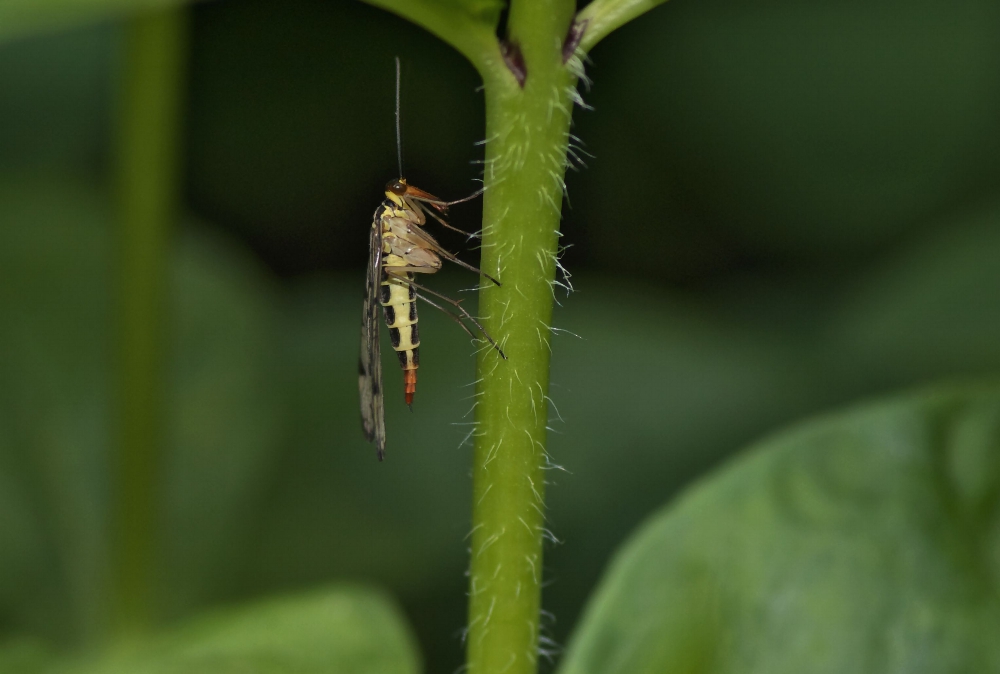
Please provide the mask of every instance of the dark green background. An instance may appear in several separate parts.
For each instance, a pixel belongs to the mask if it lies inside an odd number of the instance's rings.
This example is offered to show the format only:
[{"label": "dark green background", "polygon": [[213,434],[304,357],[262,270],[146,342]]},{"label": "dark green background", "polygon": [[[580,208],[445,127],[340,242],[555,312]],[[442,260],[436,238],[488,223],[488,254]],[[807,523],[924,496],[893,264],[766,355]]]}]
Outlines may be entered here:
[{"label": "dark green background", "polygon": [[[591,53],[589,111],[577,111],[574,132],[585,144],[589,168],[567,178],[572,206],[564,210],[565,263],[579,292],[561,300],[554,324],[575,334],[554,339],[552,455],[568,472],[552,472],[549,528],[563,543],[547,549],[549,635],[562,644],[610,554],[639,521],[683,486],[752,439],[814,411],[926,381],[995,372],[1000,364],[1000,6],[995,2],[757,2],[673,0],[610,36]],[[357,430],[356,351],[368,225],[385,181],[395,176],[391,57],[404,60],[403,129],[407,178],[448,199],[475,189],[484,104],[474,69],[447,46],[400,19],[356,2],[227,0],[193,7],[184,154],[184,221],[178,225],[174,283],[169,458],[165,471],[162,612],[170,621],[207,606],[350,578],[384,585],[401,599],[423,647],[426,671],[452,671],[461,661],[469,500],[469,451],[459,447],[473,374],[472,348],[454,326],[425,310],[422,381],[413,416],[392,394],[388,397],[389,459],[380,466]],[[101,629],[106,506],[103,468],[109,439],[113,236],[108,175],[113,154],[120,26],[106,23],[0,46],[0,423],[0,625],[3,635],[39,634],[66,645],[86,642]],[[469,276],[442,272],[436,287],[455,289],[474,285]],[[475,226],[479,204],[455,208],[456,225]],[[399,374],[386,362],[388,391]]]}]

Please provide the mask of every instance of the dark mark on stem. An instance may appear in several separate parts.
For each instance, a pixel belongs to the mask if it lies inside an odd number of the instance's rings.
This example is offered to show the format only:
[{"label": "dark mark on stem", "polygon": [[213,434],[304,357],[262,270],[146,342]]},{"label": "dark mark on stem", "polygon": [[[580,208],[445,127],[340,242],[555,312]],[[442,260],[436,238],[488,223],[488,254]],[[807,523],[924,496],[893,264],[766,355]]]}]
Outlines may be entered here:
[{"label": "dark mark on stem", "polygon": [[582,39],[590,19],[586,19],[581,21],[575,21],[571,24],[564,41],[562,49],[562,60],[564,65],[573,56]]},{"label": "dark mark on stem", "polygon": [[516,42],[509,42],[503,39],[500,43],[500,48],[501,54],[505,63],[514,76],[521,88],[523,88],[527,75],[527,71],[523,56],[519,46]]}]

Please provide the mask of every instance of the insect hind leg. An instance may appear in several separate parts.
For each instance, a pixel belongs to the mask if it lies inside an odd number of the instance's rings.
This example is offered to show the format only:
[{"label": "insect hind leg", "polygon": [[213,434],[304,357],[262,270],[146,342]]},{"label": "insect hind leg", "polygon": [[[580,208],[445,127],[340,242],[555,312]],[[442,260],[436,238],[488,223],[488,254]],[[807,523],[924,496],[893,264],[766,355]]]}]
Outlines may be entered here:
[{"label": "insect hind leg", "polygon": [[[461,300],[455,300],[451,298],[412,281],[406,281],[413,287],[430,294],[452,305],[460,312],[461,316],[473,323],[483,336],[504,360],[508,360],[506,355],[476,318],[469,313],[461,304]],[[418,298],[445,313],[454,320],[475,340],[475,334],[462,322],[460,317],[430,300],[419,293],[415,293]],[[387,276],[403,280],[405,279],[396,276],[396,269],[391,272],[387,272]]]}]

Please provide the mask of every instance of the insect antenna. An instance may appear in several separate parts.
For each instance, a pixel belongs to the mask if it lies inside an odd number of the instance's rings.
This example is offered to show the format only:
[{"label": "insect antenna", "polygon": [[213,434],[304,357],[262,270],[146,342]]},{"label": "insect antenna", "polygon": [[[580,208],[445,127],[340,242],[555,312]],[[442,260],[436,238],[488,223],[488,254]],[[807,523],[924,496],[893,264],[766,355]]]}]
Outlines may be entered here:
[{"label": "insect antenna", "polygon": [[399,176],[403,177],[402,145],[401,142],[401,107],[400,103],[401,79],[401,65],[399,57],[395,57],[396,73],[396,78],[395,99],[396,104],[395,111],[395,118],[397,149],[397,155],[399,172]]}]

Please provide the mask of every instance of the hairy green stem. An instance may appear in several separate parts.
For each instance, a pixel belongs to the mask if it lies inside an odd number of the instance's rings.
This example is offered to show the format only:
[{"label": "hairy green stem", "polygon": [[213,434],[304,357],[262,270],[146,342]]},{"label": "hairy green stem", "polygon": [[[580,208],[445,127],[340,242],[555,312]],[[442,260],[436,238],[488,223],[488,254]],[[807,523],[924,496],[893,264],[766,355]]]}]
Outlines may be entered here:
[{"label": "hairy green stem", "polygon": [[546,535],[544,507],[545,470],[552,467],[545,450],[551,327],[560,219],[572,102],[578,99],[574,86],[582,70],[581,56],[612,31],[664,0],[594,0],[574,20],[575,0],[510,0],[506,42],[498,45],[495,34],[504,3],[500,0],[470,0],[444,3],[437,0],[365,0],[409,19],[453,45],[474,64],[484,80],[486,101],[486,157],[482,269],[502,279],[503,287],[484,284],[480,292],[480,310],[487,328],[500,343],[510,360],[502,360],[496,351],[485,347],[478,360],[469,621],[467,636],[467,671],[471,674],[531,674],[537,670],[542,570],[542,541]]},{"label": "hairy green stem", "polygon": [[562,62],[562,44],[576,7],[572,0],[523,0],[510,6],[507,53],[515,60],[522,58],[526,75],[522,87],[499,55],[480,68],[486,84],[486,157],[482,267],[500,278],[503,287],[483,286],[479,307],[488,328],[510,358],[502,361],[494,350],[483,350],[479,360],[473,481],[473,525],[470,571],[470,615],[467,641],[469,674],[529,674],[537,670],[542,572],[542,544],[545,533],[544,485],[548,460],[545,450],[552,308],[566,153],[575,78]]},{"label": "hairy green stem", "polygon": [[124,636],[143,631],[155,620],[156,554],[159,485],[158,481],[163,429],[167,269],[169,238],[177,201],[178,145],[182,73],[186,43],[185,18],[181,10],[169,9],[138,16],[125,24],[122,103],[119,117],[116,180],[119,213],[117,397],[117,434],[114,455],[113,530],[111,573],[111,623],[114,634]]}]

